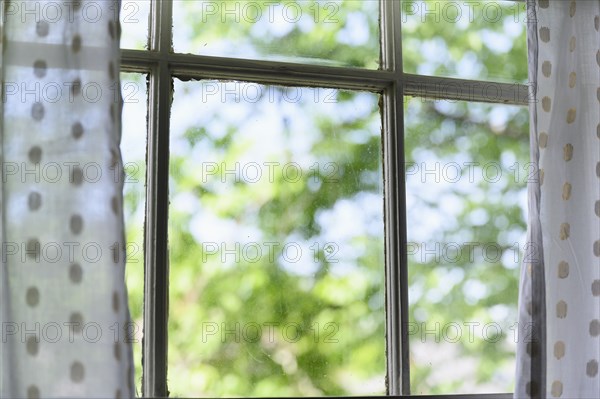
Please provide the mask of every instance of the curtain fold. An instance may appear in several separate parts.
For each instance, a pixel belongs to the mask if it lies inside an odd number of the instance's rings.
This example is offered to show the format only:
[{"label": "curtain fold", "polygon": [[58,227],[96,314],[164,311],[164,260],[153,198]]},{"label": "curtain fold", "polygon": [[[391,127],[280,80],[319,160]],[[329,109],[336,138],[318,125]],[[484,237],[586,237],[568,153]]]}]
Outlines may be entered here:
[{"label": "curtain fold", "polygon": [[600,392],[600,378],[598,368],[600,360],[600,34],[600,0],[538,1],[528,1],[529,72],[532,83],[531,124],[531,158],[537,168],[537,178],[529,183],[529,242],[521,279],[519,312],[520,318],[515,397],[599,398]]},{"label": "curtain fold", "polygon": [[134,397],[133,366],[127,295],[124,280],[125,253],[122,202],[123,171],[120,151],[121,105],[119,78],[119,1],[0,1],[2,13],[0,65],[3,81],[0,155],[2,163],[1,201],[2,267],[0,275],[0,318],[2,325],[0,368],[0,393],[3,397]]}]

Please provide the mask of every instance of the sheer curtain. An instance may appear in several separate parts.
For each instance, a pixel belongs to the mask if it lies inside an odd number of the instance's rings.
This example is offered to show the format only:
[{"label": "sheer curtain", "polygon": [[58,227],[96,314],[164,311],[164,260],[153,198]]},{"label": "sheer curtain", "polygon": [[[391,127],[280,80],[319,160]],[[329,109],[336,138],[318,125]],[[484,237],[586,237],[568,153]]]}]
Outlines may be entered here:
[{"label": "sheer curtain", "polygon": [[0,1],[2,47],[0,62],[4,88],[1,119],[0,150],[2,159],[1,206],[2,264],[0,279],[0,318],[2,325],[0,368],[0,392],[3,397],[134,397],[131,345],[128,341],[128,308],[124,277],[124,235],[122,209],[123,172],[119,147],[121,108],[119,81],[119,3],[111,1],[5,1]]},{"label": "sheer curtain", "polygon": [[538,0],[528,2],[529,48],[529,72],[532,83],[531,124],[532,161],[538,165],[538,179],[530,184],[530,238],[526,263],[521,276],[520,321],[520,337],[518,349],[516,397],[598,398],[600,394],[599,362],[600,358],[600,90],[600,0],[557,1]]}]

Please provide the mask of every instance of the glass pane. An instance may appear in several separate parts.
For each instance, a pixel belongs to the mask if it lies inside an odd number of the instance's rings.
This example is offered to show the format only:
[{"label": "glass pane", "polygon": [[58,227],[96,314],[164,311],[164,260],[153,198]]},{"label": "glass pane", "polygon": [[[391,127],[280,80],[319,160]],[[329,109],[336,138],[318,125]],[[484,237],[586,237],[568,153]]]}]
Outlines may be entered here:
[{"label": "glass pane", "polygon": [[379,1],[346,0],[342,1],[228,1],[193,1],[177,0],[173,2],[174,23],[173,30],[175,52],[250,59],[258,59],[340,66],[346,66],[376,69],[379,65]]},{"label": "glass pane", "polygon": [[328,89],[288,88],[237,82],[176,82],[171,122],[169,239],[170,248],[169,386],[173,396],[304,396],[385,394],[385,352],[383,207],[379,94]]},{"label": "glass pane", "polygon": [[407,204],[409,272],[409,331],[411,363],[411,389],[414,394],[513,392],[519,269],[526,239],[527,181],[532,171],[528,153],[528,112],[526,107],[429,100],[410,98],[405,106]]},{"label": "glass pane", "polygon": [[123,208],[126,228],[126,281],[129,297],[129,306],[134,327],[135,339],[133,343],[134,358],[137,392],[141,394],[141,349],[143,318],[144,259],[143,241],[145,202],[146,201],[145,182],[146,137],[147,133],[146,126],[147,105],[146,75],[131,73],[121,73],[121,91],[123,99],[121,150],[125,175],[124,188],[124,204]]},{"label": "glass pane", "polygon": [[513,83],[515,82],[526,83],[527,79],[526,2],[489,0],[479,1],[402,0],[403,67],[405,72],[425,75],[487,80]]},{"label": "glass pane", "polygon": [[142,50],[147,49],[149,26],[150,0],[121,0],[120,23],[122,31],[121,40],[121,48]]}]

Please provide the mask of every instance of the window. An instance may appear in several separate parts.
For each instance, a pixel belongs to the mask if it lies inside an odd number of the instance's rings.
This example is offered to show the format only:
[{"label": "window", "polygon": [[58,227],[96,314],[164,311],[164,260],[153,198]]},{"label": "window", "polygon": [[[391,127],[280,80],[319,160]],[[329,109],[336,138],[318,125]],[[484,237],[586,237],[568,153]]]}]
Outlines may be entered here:
[{"label": "window", "polygon": [[510,397],[513,377],[518,269],[524,241],[528,157],[525,19],[524,4],[512,1],[458,2],[448,1],[123,1],[121,12],[122,37],[123,151],[126,172],[125,207],[128,242],[127,282],[135,327],[137,376],[143,376],[139,390],[147,396],[287,396],[419,394],[486,394]]}]

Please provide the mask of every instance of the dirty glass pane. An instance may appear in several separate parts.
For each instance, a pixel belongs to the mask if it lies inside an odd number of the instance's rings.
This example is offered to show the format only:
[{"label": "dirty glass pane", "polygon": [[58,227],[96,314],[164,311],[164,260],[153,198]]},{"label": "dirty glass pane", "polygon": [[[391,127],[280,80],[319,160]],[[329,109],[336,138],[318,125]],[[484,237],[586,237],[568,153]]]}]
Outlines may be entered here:
[{"label": "dirty glass pane", "polygon": [[529,161],[528,114],[526,107],[445,101],[433,101],[410,97],[405,104],[407,210],[409,275],[409,323],[411,390],[415,394],[486,393],[512,392],[514,383],[519,269],[525,249],[527,198],[526,184],[533,176],[532,165]]},{"label": "dirty glass pane", "polygon": [[467,1],[437,0],[402,0],[401,6],[402,18],[402,33],[403,67],[405,72],[426,75],[505,82],[512,83],[516,82],[523,83],[527,82],[527,51],[526,28],[527,17],[525,2],[493,0]]},{"label": "dirty glass pane", "polygon": [[123,98],[122,128],[121,151],[125,175],[124,186],[124,203],[123,208],[126,232],[126,279],[131,317],[133,324],[133,350],[137,392],[141,393],[141,378],[142,374],[141,359],[141,347],[143,320],[144,256],[143,244],[144,218],[146,195],[145,189],[146,169],[145,165],[146,155],[146,138],[147,132],[146,125],[147,105],[146,75],[134,73],[121,73],[121,94]]},{"label": "dirty glass pane", "polygon": [[358,67],[376,69],[379,65],[379,2],[358,0],[282,1],[251,1],[247,0],[229,1],[195,1],[175,0],[173,4],[174,23],[173,30],[175,52],[215,56],[340,66]]},{"label": "dirty glass pane", "polygon": [[122,49],[131,49],[142,50],[147,49],[149,26],[150,0],[121,0],[120,16],[120,24],[122,32],[120,44]]},{"label": "dirty glass pane", "polygon": [[383,207],[380,117],[377,94],[314,88],[288,88],[239,82],[176,82],[171,122],[170,167],[170,231],[169,387],[173,396],[323,396],[385,393],[385,347]]}]

